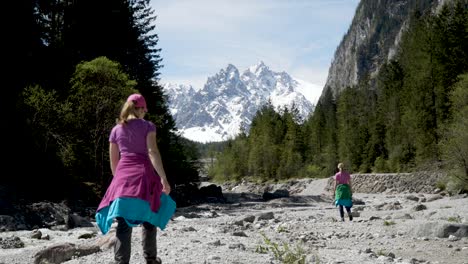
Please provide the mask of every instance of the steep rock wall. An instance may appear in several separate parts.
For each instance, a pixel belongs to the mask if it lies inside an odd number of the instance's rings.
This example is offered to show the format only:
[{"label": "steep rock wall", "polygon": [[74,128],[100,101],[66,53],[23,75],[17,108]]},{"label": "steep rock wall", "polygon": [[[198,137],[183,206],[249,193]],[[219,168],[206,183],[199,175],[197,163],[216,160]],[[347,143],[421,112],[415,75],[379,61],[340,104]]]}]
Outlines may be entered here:
[{"label": "steep rock wall", "polygon": [[322,95],[330,88],[335,96],[348,87],[353,86],[364,80],[368,80],[372,84],[372,79],[378,72],[381,66],[390,59],[394,57],[397,52],[401,37],[403,32],[407,26],[411,14],[417,10],[424,12],[429,9],[436,8],[441,5],[446,1],[430,0],[362,0],[357,7],[353,20],[348,30],[335,52],[333,60],[330,67],[327,79]]}]

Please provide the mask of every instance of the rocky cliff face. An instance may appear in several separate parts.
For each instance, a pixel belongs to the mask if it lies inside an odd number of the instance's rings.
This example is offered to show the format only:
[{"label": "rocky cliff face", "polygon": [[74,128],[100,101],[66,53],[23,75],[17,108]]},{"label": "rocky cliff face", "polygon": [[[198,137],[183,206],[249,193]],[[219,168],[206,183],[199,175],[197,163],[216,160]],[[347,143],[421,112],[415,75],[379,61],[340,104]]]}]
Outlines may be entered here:
[{"label": "rocky cliff face", "polygon": [[347,87],[353,86],[364,80],[371,80],[378,72],[381,66],[395,55],[403,32],[407,26],[411,14],[417,11],[425,12],[424,11],[436,8],[446,1],[434,0],[362,0],[358,6],[355,15],[348,31],[344,36],[340,44],[337,48],[330,68],[326,84],[321,95],[325,94],[326,90],[331,89],[334,95],[338,94]]}]

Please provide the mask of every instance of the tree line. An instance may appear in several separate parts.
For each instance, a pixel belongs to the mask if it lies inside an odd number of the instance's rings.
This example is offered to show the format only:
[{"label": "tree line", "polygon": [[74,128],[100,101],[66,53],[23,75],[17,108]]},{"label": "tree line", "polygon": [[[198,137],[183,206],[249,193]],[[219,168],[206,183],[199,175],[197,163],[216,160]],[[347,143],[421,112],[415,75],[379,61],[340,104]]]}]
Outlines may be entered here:
[{"label": "tree line", "polygon": [[224,150],[218,154],[217,161],[209,171],[211,177],[218,180],[239,180],[245,178],[253,180],[278,180],[301,177],[327,177],[334,174],[337,162],[345,162],[353,172],[406,172],[418,170],[445,170],[450,177],[446,182],[439,184],[455,191],[468,191],[468,1],[460,0],[446,3],[438,13],[416,11],[411,15],[410,22],[403,35],[396,55],[381,67],[377,75],[364,77],[358,85],[349,87],[334,95],[332,87],[325,89],[313,112],[304,122],[298,122],[295,110],[275,109],[268,103],[256,113],[248,135],[243,133],[228,142]]}]

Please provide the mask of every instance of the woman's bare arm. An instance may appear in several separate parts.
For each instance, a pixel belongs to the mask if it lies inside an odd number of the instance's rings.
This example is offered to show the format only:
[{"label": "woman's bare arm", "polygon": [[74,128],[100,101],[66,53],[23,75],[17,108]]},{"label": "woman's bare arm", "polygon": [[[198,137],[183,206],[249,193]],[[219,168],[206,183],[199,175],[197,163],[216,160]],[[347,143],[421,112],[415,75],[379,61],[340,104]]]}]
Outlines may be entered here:
[{"label": "woman's bare arm", "polygon": [[336,179],[334,179],[333,186],[333,198],[335,195],[337,185],[337,183]]},{"label": "woman's bare arm", "polygon": [[110,164],[113,177],[115,174],[116,168],[118,163],[120,159],[120,151],[118,145],[115,143],[110,143],[109,148]]},{"label": "woman's bare arm", "polygon": [[164,169],[160,153],[157,145],[156,132],[154,131],[147,134],[147,143],[149,155],[153,166],[161,178],[161,180],[163,187],[163,192],[167,194],[169,194],[171,190],[170,186],[167,180],[166,174]]}]

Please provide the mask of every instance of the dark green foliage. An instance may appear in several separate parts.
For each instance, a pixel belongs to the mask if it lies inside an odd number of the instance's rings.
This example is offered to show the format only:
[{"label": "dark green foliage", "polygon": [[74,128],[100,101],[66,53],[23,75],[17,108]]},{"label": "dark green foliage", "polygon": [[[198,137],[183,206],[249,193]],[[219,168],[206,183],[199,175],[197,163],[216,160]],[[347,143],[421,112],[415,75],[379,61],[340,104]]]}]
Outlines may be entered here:
[{"label": "dark green foliage", "polygon": [[373,98],[368,98],[368,92],[365,87],[360,86],[345,89],[339,96],[337,112],[338,126],[338,139],[339,145],[338,147],[340,160],[346,163],[354,171],[368,172],[372,164],[368,160],[368,158],[372,159],[374,153],[369,153],[368,144],[371,144],[370,126],[372,125],[372,118],[374,110],[374,106]]},{"label": "dark green foliage", "polygon": [[[78,65],[71,81],[70,96],[65,100],[60,100],[55,91],[46,91],[40,87],[30,87],[24,91],[24,108],[30,112],[29,127],[33,132],[32,136],[37,142],[38,149],[43,149],[45,153],[49,155],[53,154],[61,161],[65,175],[59,176],[65,179],[70,176],[69,181],[76,182],[93,182],[103,185],[107,184],[108,176],[110,172],[108,158],[108,137],[110,129],[115,125],[116,115],[119,111],[124,98],[130,93],[134,92],[135,81],[130,80],[126,74],[121,71],[120,65],[102,57],[89,62],[84,62]],[[70,187],[65,185],[65,189]]]},{"label": "dark green foliage", "polygon": [[229,140],[225,143],[226,145],[222,153],[218,153],[216,156],[216,162],[209,167],[208,175],[215,181],[228,181],[239,182],[244,177],[248,174],[248,164],[246,161],[245,157],[247,157],[249,149],[247,143],[247,138],[242,136],[233,140]]},{"label": "dark green foliage", "polygon": [[[404,165],[410,163],[414,158],[413,148],[411,147],[410,140],[403,129],[402,124],[403,100],[402,100],[404,72],[400,65],[397,61],[393,60],[383,66],[377,80],[378,96],[377,103],[378,107],[377,112],[378,124],[382,127],[384,135],[380,135],[384,142],[384,146],[383,155],[378,158],[379,167],[384,170],[387,168],[391,171],[400,171]],[[387,165],[385,161],[388,160]]]},{"label": "dark green foliage", "polygon": [[444,5],[438,16],[434,17],[432,23],[432,27],[434,31],[434,41],[437,45],[436,48],[435,57],[440,74],[439,76],[441,84],[445,87],[451,87],[458,79],[459,74],[468,71],[468,36],[467,32],[468,22],[466,19],[468,16],[468,10],[466,1],[455,1],[454,6]]},{"label": "dark green foliage", "polygon": [[437,95],[436,69],[436,65],[434,60],[435,44],[430,27],[430,17],[419,17],[415,16],[412,20],[412,27],[403,38],[399,60],[405,73],[405,77],[403,87],[405,91],[403,95],[404,108],[402,118],[402,125],[407,132],[409,137],[413,139],[413,145],[416,151],[416,162],[420,163],[426,160],[436,161],[439,159],[437,151],[434,147],[437,143],[438,139],[438,131],[439,121],[436,114],[438,110],[435,103]]},{"label": "dark green foliage", "polygon": [[[147,118],[157,125],[158,142],[169,181],[172,185],[190,181],[198,181],[198,153],[178,136],[173,119],[168,110],[166,99],[161,87],[158,83],[159,69],[163,66],[158,45],[158,36],[153,32],[155,16],[149,6],[149,0],[92,1],[88,0],[66,1],[52,1],[33,0],[19,1],[18,8],[13,9],[21,27],[15,29],[18,42],[11,50],[19,65],[12,65],[11,106],[15,114],[11,119],[15,133],[11,138],[18,143],[12,156],[19,157],[21,152],[28,151],[28,165],[17,172],[17,177],[9,179],[13,188],[24,190],[19,196],[34,199],[64,199],[76,194],[73,198],[80,199],[80,193],[70,189],[84,185],[78,182],[88,181],[95,190],[103,191],[111,178],[107,154],[110,129],[118,116],[121,104],[130,93],[138,91],[146,97],[149,110]],[[63,186],[58,192],[53,183]],[[28,189],[21,185],[28,181]]]},{"label": "dark green foliage", "polygon": [[136,81],[129,79],[128,75],[123,72],[119,64],[104,57],[100,57],[88,62],[84,62],[77,65],[76,70],[71,80],[71,87],[70,94],[66,102],[70,107],[70,111],[64,118],[64,124],[69,134],[73,140],[66,145],[69,150],[64,153],[75,156],[73,158],[65,155],[61,159],[70,160],[74,160],[79,163],[71,165],[74,174],[75,172],[80,181],[95,182],[105,185],[106,184],[110,173],[108,159],[108,139],[110,131],[116,123],[116,118],[120,112],[120,108],[127,96],[132,93],[137,92],[135,89]]},{"label": "dark green foliage", "polygon": [[271,180],[275,179],[280,158],[280,150],[284,129],[284,124],[282,123],[280,114],[276,112],[273,106],[269,102],[261,108],[253,119],[252,124],[250,129],[249,142],[250,149],[248,159],[248,167],[249,175],[265,180]]},{"label": "dark green foliage", "polygon": [[300,176],[300,172],[303,166],[303,137],[300,125],[299,124],[299,115],[297,109],[293,106],[291,110],[285,108],[281,111],[283,116],[281,116],[282,122],[285,126],[284,135],[282,140],[281,147],[280,160],[278,165],[276,179],[287,179]]},{"label": "dark green foliage", "polygon": [[449,124],[444,134],[444,138],[441,142],[441,146],[444,158],[451,177],[451,184],[449,184],[450,191],[455,192],[463,191],[468,193],[468,111],[468,73],[460,76],[460,81],[456,83],[453,91],[450,96],[451,100],[453,103],[453,118]]},{"label": "dark green foliage", "polygon": [[203,143],[193,142],[196,146],[200,153],[200,157],[203,158],[213,158],[219,153],[223,152],[227,145],[229,141],[223,141],[221,142],[213,142]]},{"label": "dark green foliage", "polygon": [[12,182],[12,188],[17,189],[17,194],[18,198],[27,199],[33,199],[38,192],[42,192],[43,199],[55,199],[58,197],[64,197],[67,192],[65,188],[57,190],[50,183],[52,182],[60,186],[69,186],[72,180],[55,172],[64,171],[65,167],[57,156],[68,141],[68,135],[62,133],[62,116],[68,112],[68,107],[58,102],[58,97],[55,91],[46,91],[39,86],[31,86],[26,88],[19,98],[18,108],[21,109],[22,116],[27,117],[24,121],[22,130],[17,130],[20,135],[26,135],[19,142],[18,147],[26,147],[23,151],[22,155],[16,157],[15,164],[20,161],[19,157],[23,157],[27,153],[28,158],[26,162],[27,166],[19,166],[15,176],[2,178],[3,180]]},{"label": "dark green foliage", "polygon": [[[332,89],[326,89],[315,109],[313,114],[311,114],[304,124],[304,136],[305,148],[304,153],[307,166],[314,165],[318,167],[318,174],[313,176],[323,176],[332,174],[335,172],[338,148],[337,135],[336,102],[331,90]],[[315,167],[314,171],[317,170]]]}]

